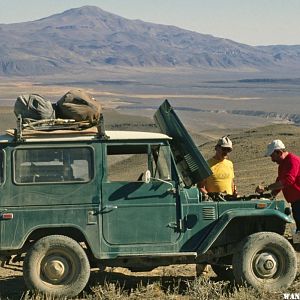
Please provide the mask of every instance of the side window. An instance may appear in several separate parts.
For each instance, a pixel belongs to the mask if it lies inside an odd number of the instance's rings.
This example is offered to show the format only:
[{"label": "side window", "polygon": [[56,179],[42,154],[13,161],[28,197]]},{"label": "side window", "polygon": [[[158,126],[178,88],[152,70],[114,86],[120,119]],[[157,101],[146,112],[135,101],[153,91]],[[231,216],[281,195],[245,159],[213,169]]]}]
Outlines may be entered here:
[{"label": "side window", "polygon": [[0,150],[0,184],[2,184],[3,183],[5,178],[4,177],[5,172],[4,171],[4,162],[5,164],[4,160],[5,156],[4,158],[4,154],[3,150]]},{"label": "side window", "polygon": [[14,156],[14,178],[16,183],[37,183],[74,182],[78,181],[87,182],[93,177],[92,168],[92,150],[89,148],[81,148],[56,148],[34,149],[20,149],[15,151]]},{"label": "side window", "polygon": [[107,181],[126,181],[131,182],[138,181],[142,181],[146,170],[150,170],[153,177],[165,180],[171,180],[171,167],[170,151],[168,146],[158,145],[107,145]]},{"label": "side window", "polygon": [[107,181],[125,181],[132,182],[142,180],[142,176],[148,168],[148,145],[125,145],[127,146],[119,145],[107,145]]}]

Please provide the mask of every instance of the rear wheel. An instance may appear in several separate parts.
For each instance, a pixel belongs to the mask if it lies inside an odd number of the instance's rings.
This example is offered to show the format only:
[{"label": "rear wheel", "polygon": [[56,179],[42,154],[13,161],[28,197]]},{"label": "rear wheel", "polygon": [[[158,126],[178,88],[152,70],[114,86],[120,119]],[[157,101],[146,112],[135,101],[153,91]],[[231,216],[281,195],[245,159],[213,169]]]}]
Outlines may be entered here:
[{"label": "rear wheel", "polygon": [[247,283],[255,288],[264,288],[270,291],[274,291],[286,288],[290,286],[295,278],[297,270],[297,261],[295,252],[290,243],[284,238],[276,233],[270,232],[263,232],[250,235],[244,240],[242,245],[234,255],[233,258],[233,271],[237,284]]},{"label": "rear wheel", "polygon": [[72,297],[78,295],[84,288],[88,281],[90,273],[90,267],[88,259],[82,247],[74,240],[68,237],[59,235],[51,235],[43,238],[37,241],[30,249],[25,257],[23,269],[24,279],[28,288],[41,291],[45,293],[57,296],[65,296]]}]

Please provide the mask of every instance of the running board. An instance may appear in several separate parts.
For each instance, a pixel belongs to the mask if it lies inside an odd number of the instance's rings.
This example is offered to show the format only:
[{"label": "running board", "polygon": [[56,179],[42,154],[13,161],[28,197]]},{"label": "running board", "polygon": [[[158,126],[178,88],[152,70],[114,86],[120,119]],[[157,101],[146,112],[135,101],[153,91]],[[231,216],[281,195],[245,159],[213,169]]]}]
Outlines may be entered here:
[{"label": "running board", "polygon": [[116,257],[121,258],[137,257],[141,258],[143,257],[147,258],[151,257],[155,258],[156,257],[176,257],[187,256],[191,256],[196,258],[198,256],[197,252],[190,252],[164,253],[154,254],[153,252],[151,253],[133,254],[119,255]]}]

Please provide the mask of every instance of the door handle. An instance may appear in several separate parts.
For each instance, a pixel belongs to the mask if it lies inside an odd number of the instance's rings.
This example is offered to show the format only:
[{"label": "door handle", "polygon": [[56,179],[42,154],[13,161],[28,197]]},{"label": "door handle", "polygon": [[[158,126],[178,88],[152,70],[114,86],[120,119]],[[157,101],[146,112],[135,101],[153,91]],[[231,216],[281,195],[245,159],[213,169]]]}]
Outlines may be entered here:
[{"label": "door handle", "polygon": [[179,219],[178,222],[172,222],[168,223],[167,227],[177,230],[180,232],[183,232],[184,230],[184,221],[181,219]]},{"label": "door handle", "polygon": [[107,213],[112,211],[113,210],[118,208],[118,206],[112,205],[106,205],[108,206],[104,206],[100,211],[100,213]]},{"label": "door handle", "polygon": [[178,229],[178,226],[176,222],[172,222],[168,223],[167,227],[176,229],[177,227]]}]

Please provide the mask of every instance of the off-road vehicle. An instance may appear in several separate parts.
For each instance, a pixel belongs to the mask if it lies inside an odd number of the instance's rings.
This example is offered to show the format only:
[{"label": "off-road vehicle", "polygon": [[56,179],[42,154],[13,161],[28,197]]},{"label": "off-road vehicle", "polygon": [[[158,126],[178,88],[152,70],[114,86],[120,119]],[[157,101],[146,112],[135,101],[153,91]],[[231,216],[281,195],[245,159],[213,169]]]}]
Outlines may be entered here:
[{"label": "off-road vehicle", "polygon": [[75,296],[83,290],[89,279],[91,267],[121,266],[134,271],[148,271],[156,267],[174,264],[210,264],[219,275],[233,274],[237,283],[245,282],[257,288],[264,286],[270,290],[286,288],[293,282],[296,274],[296,257],[293,247],[283,236],[286,224],[293,221],[284,200],[271,200],[262,196],[240,197],[236,198],[213,194],[207,201],[197,189],[196,184],[211,175],[211,170],[169,103],[165,100],[153,117],[162,133],[119,131],[104,131],[103,126],[77,131],[44,128],[25,129],[19,123],[13,135],[3,135],[0,139],[0,257],[4,261],[10,258],[23,260],[24,279],[29,289],[34,289],[60,296]]}]

